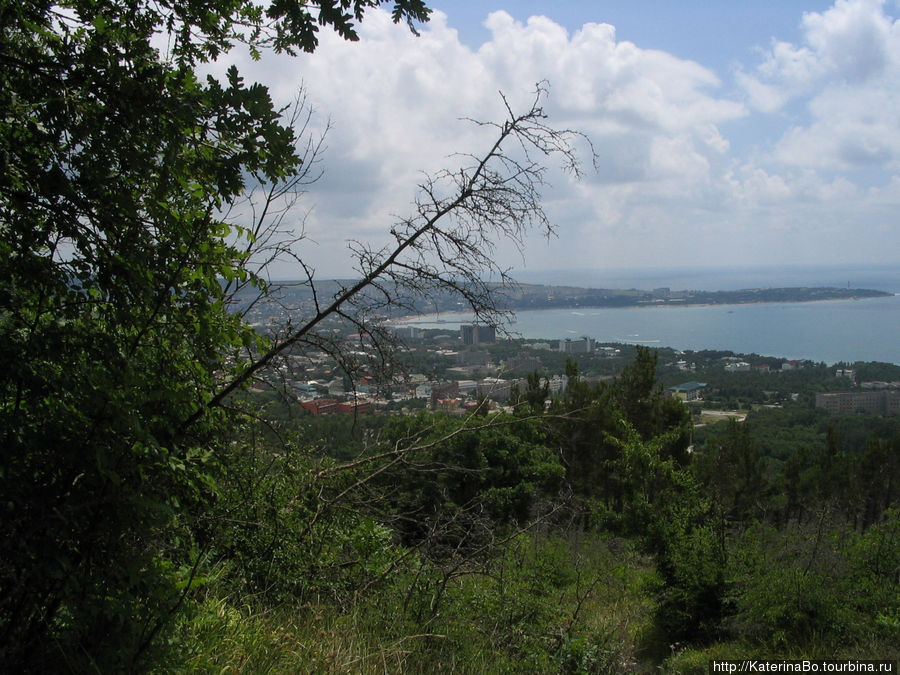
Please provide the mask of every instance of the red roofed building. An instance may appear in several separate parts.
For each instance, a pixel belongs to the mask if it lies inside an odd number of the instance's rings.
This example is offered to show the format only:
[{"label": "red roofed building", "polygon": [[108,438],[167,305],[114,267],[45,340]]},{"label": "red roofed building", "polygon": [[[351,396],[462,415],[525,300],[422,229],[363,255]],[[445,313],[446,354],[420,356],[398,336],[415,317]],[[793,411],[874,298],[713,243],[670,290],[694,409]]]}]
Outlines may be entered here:
[{"label": "red roofed building", "polygon": [[338,403],[336,399],[316,399],[316,400],[300,402],[301,408],[309,411],[315,416],[323,414],[338,412]]},{"label": "red roofed building", "polygon": [[337,404],[337,412],[345,414],[363,413],[369,411],[372,405],[370,401],[352,401],[350,402],[345,402]]}]

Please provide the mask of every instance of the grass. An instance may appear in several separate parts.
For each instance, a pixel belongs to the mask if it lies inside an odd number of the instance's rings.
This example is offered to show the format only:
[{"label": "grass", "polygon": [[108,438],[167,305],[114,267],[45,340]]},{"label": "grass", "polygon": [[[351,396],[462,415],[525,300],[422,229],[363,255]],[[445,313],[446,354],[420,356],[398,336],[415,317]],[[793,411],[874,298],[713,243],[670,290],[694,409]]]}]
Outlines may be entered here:
[{"label": "grass", "polygon": [[507,551],[505,557],[481,572],[459,576],[448,584],[438,613],[415,619],[411,604],[404,616],[405,577],[344,608],[320,603],[301,603],[260,611],[212,586],[194,604],[192,614],[184,618],[175,639],[180,648],[174,668],[177,672],[226,674],[249,673],[483,673],[632,672],[638,667],[637,641],[652,619],[653,604],[646,593],[648,575],[654,575],[649,562],[620,543],[596,539],[575,543],[556,538],[530,539]]},{"label": "grass", "polygon": [[651,562],[623,540],[583,533],[578,536],[526,535],[482,566],[449,578],[438,603],[434,594],[448,568],[426,567],[422,561],[398,573],[380,586],[342,606],[319,600],[259,609],[258,599],[229,592],[224,579],[215,579],[195,600],[173,639],[177,658],[156,672],[232,674],[283,673],[392,673],[706,673],[711,659],[808,659],[813,658],[898,659],[900,624],[893,615],[880,618],[879,630],[856,632],[839,645],[833,636],[814,635],[804,642],[765,645],[732,632],[729,639],[706,645],[669,644],[654,622],[659,579]]}]

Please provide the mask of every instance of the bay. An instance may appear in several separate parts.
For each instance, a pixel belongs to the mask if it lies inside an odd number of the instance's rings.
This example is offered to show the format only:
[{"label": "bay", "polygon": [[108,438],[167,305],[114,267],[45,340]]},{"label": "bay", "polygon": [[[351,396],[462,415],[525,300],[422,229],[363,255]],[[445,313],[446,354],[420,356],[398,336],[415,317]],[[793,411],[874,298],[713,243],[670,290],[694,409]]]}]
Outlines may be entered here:
[{"label": "bay", "polygon": [[[659,307],[554,309],[519,311],[509,329],[515,335],[525,338],[555,340],[588,336],[600,342],[644,344],[649,346],[691,350],[711,349],[830,363],[864,361],[881,361],[900,365],[900,294],[878,298],[819,302]],[[471,313],[448,314],[429,319],[421,317],[409,321],[417,326],[458,330],[458,325],[472,321]]]}]

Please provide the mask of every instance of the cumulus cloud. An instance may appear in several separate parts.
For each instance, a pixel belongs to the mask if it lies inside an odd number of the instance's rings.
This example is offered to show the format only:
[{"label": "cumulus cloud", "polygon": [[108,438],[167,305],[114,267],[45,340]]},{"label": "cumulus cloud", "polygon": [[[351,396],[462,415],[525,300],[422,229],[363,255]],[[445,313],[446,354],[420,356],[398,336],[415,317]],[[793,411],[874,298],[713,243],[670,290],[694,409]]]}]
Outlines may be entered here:
[{"label": "cumulus cloud", "polygon": [[774,39],[754,73],[740,73],[739,82],[745,87],[750,103],[766,112],[776,109],[794,97],[807,94],[824,85],[862,86],[873,85],[895,65],[898,54],[896,23],[884,13],[883,0],[837,0],[833,7],[822,13],[805,13],[800,21],[804,44],[796,45]]},{"label": "cumulus cloud", "polygon": [[808,105],[811,122],[804,126],[795,126],[788,131],[778,144],[776,151],[778,160],[786,164],[832,169],[845,169],[878,167],[897,171],[900,157],[900,129],[897,111],[900,104],[900,77],[895,76],[890,78],[881,78],[877,86],[858,87],[834,86],[826,88],[813,98]]},{"label": "cumulus cloud", "polygon": [[793,100],[803,104],[801,117],[787,131],[774,150],[776,160],[786,165],[836,170],[879,168],[896,171],[900,140],[896,113],[900,88],[900,23],[887,15],[882,0],[837,0],[834,6],[825,12],[804,14],[801,24],[803,45],[775,42],[753,74],[740,72],[737,79],[744,88],[751,106],[768,113],[782,109]]},{"label": "cumulus cloud", "polygon": [[[608,219],[626,194],[614,186],[640,185],[666,199],[689,196],[695,183],[710,184],[715,164],[723,162],[729,145],[718,126],[747,113],[743,105],[716,95],[721,83],[714,71],[687,60],[617,39],[613,25],[589,23],[572,33],[545,17],[533,17],[523,24],[501,10],[485,18],[492,38],[475,51],[463,44],[443,13],[437,12],[418,38],[392,23],[386,12],[372,11],[360,28],[360,42],[349,46],[334,35],[323,34],[318,52],[293,59],[268,58],[258,64],[246,59],[239,65],[248,76],[267,82],[277,98],[288,101],[302,80],[317,108],[331,119],[325,178],[310,191],[314,209],[306,221],[307,232],[329,256],[342,239],[377,237],[388,230],[393,214],[405,214],[423,170],[429,173],[460,160],[453,153],[478,152],[486,147],[485,130],[460,119],[500,120],[504,113],[498,91],[503,91],[515,109],[529,105],[538,81],[548,81],[551,93],[546,105],[552,125],[577,129],[589,135],[598,149],[597,172],[588,174],[590,202],[575,210]],[[565,202],[585,195],[562,175],[552,175],[555,192],[547,197],[552,216],[571,213]]]},{"label": "cumulus cloud", "polygon": [[[890,200],[893,191],[870,193],[845,176],[823,174],[861,168],[896,171],[900,147],[896,109],[900,111],[900,30],[877,0],[838,0],[829,11],[800,16],[803,39],[799,45],[774,40],[755,67],[732,73],[747,103],[731,98],[723,74],[694,61],[618,39],[614,25],[588,22],[572,32],[545,16],[521,22],[501,10],[484,19],[491,38],[474,50],[462,42],[448,17],[437,10],[418,38],[377,9],[360,26],[360,42],[350,45],[324,32],[316,54],[239,63],[247,77],[267,82],[278,100],[289,101],[302,81],[322,120],[331,119],[323,180],[311,189],[306,230],[317,244],[310,252],[324,275],[347,269],[346,240],[384,241],[395,214],[406,214],[422,175],[460,162],[460,153],[482,152],[491,136],[463,118],[500,121],[505,114],[498,91],[504,92],[515,109],[531,104],[535,82],[547,80],[551,91],[545,107],[552,125],[586,132],[597,150],[596,169],[578,184],[562,174],[551,174],[545,206],[560,228],[558,241],[530,240],[527,249],[534,265],[547,267],[544,256],[576,266],[634,262],[702,262],[718,245],[733,253],[734,236],[749,238],[738,250],[770,262],[772,244],[789,229],[796,243],[816,235],[810,220],[837,225],[855,209]],[[737,155],[732,140],[734,124],[752,123],[757,116],[784,110],[799,100],[805,106],[781,138],[759,140],[754,158]],[[522,265],[513,251],[500,264]]]},{"label": "cumulus cloud", "polygon": [[850,82],[862,82],[883,72],[887,65],[890,39],[893,27],[891,22],[883,13],[883,0],[840,0],[827,12],[805,14],[803,20],[806,38],[816,53],[825,73],[832,73]]}]

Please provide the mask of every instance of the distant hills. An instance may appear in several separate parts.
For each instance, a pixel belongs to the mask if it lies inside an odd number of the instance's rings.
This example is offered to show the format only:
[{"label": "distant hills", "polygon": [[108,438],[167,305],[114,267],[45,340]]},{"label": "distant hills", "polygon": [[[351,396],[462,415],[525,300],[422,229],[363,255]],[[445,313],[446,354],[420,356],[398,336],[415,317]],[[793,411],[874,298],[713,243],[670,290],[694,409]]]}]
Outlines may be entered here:
[{"label": "distant hills", "polygon": [[[756,288],[725,291],[677,290],[662,287],[651,290],[591,288],[533,284],[519,284],[512,286],[488,286],[495,292],[498,309],[511,311],[545,309],[589,307],[623,307],[802,302],[872,298],[893,295],[879,290],[823,287]],[[256,304],[254,288],[241,293],[235,306],[235,310],[253,307],[249,319],[264,323],[278,315],[282,316],[313,311],[314,296],[308,284],[284,282],[271,301]],[[464,311],[468,309],[461,294],[446,292],[428,297],[427,301],[419,297],[405,297],[405,308],[380,306],[379,314],[386,316],[415,313],[427,314]],[[324,280],[316,284],[316,296],[320,302],[335,296],[344,288],[352,286],[353,280]],[[384,295],[379,293],[377,301],[384,303]]]},{"label": "distant hills", "polygon": [[651,291],[634,289],[623,290],[582,288],[561,286],[521,285],[512,291],[507,291],[506,296],[509,309],[541,309],[579,307],[619,307],[640,306],[732,304],[787,302],[802,302],[869,298],[888,296],[892,294],[877,290],[823,287],[759,288],[725,291],[671,290],[667,288],[658,288]]}]

